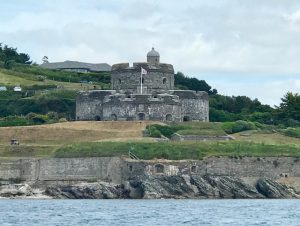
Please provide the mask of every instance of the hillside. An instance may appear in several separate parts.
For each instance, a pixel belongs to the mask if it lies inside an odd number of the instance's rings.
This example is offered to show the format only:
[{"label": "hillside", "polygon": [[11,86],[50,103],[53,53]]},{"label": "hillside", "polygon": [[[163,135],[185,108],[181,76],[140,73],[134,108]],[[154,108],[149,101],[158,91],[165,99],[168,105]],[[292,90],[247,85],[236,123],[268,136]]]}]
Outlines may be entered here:
[{"label": "hillside", "polygon": [[[233,157],[242,156],[289,156],[300,157],[300,142],[299,138],[287,137],[279,133],[265,134],[254,131],[247,131],[247,136],[240,133],[232,134],[237,139],[233,141],[226,141],[194,142],[190,141],[182,142],[156,142],[153,138],[147,137],[143,137],[143,132],[147,126],[158,123],[156,122],[66,122],[46,125],[19,127],[4,127],[0,128],[0,157],[82,157],[105,156],[114,156],[127,155],[129,150],[144,159],[162,158],[169,159],[201,159],[207,156],[229,156]],[[202,128],[202,134],[206,131],[210,134],[220,134],[221,129],[219,124],[199,123],[193,123],[191,128]],[[20,142],[20,146],[10,146],[10,139],[15,138]],[[180,125],[181,131],[195,133],[188,127],[184,128]],[[161,123],[160,125],[167,126]]]},{"label": "hillside", "polygon": [[41,82],[38,78],[38,76],[32,76],[32,74],[22,74],[19,72],[14,72],[12,73],[7,70],[1,69],[0,70],[0,85],[8,86],[9,87],[20,86],[23,88],[29,87],[28,89],[33,86],[41,87],[44,86],[54,85],[61,89],[79,90],[88,89],[94,89],[95,85],[97,89],[97,84],[90,84],[88,83],[83,84],[76,82],[78,83],[72,82],[63,82],[54,80],[44,79]]}]

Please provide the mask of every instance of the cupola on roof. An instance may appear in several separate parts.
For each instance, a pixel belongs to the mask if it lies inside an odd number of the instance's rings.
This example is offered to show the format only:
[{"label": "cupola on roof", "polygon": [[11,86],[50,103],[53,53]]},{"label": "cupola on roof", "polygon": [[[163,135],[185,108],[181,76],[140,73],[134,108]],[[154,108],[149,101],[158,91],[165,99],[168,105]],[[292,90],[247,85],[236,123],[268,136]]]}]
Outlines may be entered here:
[{"label": "cupola on roof", "polygon": [[153,46],[152,49],[152,50],[147,53],[147,57],[159,57],[160,55],[154,48]]}]

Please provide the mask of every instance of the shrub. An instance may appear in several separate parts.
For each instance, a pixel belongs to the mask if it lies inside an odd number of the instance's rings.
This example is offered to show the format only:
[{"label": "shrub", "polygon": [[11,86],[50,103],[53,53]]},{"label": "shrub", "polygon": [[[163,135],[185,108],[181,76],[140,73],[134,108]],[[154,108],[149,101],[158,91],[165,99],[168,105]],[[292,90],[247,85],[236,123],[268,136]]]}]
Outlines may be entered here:
[{"label": "shrub", "polygon": [[60,123],[69,121],[65,118],[60,118],[59,121]]},{"label": "shrub", "polygon": [[48,120],[48,119],[47,115],[43,115],[34,113],[30,113],[26,115],[27,119],[33,121],[34,124],[43,124],[47,122]]},{"label": "shrub", "polygon": [[298,128],[288,128],[284,130],[279,131],[286,136],[300,138],[300,127]]},{"label": "shrub", "polygon": [[240,132],[248,130],[252,130],[256,129],[256,127],[254,123],[240,120],[239,120],[235,122],[227,122],[223,123],[222,127],[225,132],[231,134]]},{"label": "shrub", "polygon": [[155,125],[151,125],[154,127],[163,135],[166,137],[170,138],[177,130],[177,129],[171,127],[171,126]]}]

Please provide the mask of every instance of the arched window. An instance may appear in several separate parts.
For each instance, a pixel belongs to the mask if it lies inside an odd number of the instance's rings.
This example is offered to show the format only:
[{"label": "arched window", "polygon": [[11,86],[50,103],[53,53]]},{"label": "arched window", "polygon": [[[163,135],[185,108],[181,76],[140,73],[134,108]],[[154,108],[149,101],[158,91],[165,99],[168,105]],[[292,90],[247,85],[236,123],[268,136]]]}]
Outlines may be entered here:
[{"label": "arched window", "polygon": [[165,78],[163,78],[163,84],[166,84],[167,83],[167,79]]},{"label": "arched window", "polygon": [[145,114],[143,113],[139,113],[138,116],[138,120],[145,120]]},{"label": "arched window", "polygon": [[111,114],[111,120],[113,121],[117,121],[117,115],[115,114]]},{"label": "arched window", "polygon": [[144,84],[144,78],[142,78],[142,84]]},{"label": "arched window", "polygon": [[167,114],[166,117],[166,121],[172,121],[172,115],[171,114]]}]

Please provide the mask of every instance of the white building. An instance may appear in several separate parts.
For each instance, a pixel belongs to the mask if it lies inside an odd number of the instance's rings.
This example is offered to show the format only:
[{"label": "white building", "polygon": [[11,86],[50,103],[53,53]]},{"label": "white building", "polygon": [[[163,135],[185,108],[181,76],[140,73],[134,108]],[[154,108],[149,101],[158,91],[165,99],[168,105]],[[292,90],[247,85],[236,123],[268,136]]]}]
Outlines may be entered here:
[{"label": "white building", "polygon": [[6,86],[0,86],[0,91],[7,91],[7,90]]},{"label": "white building", "polygon": [[13,90],[16,92],[21,92],[22,90],[23,89],[19,86],[15,86]]}]

